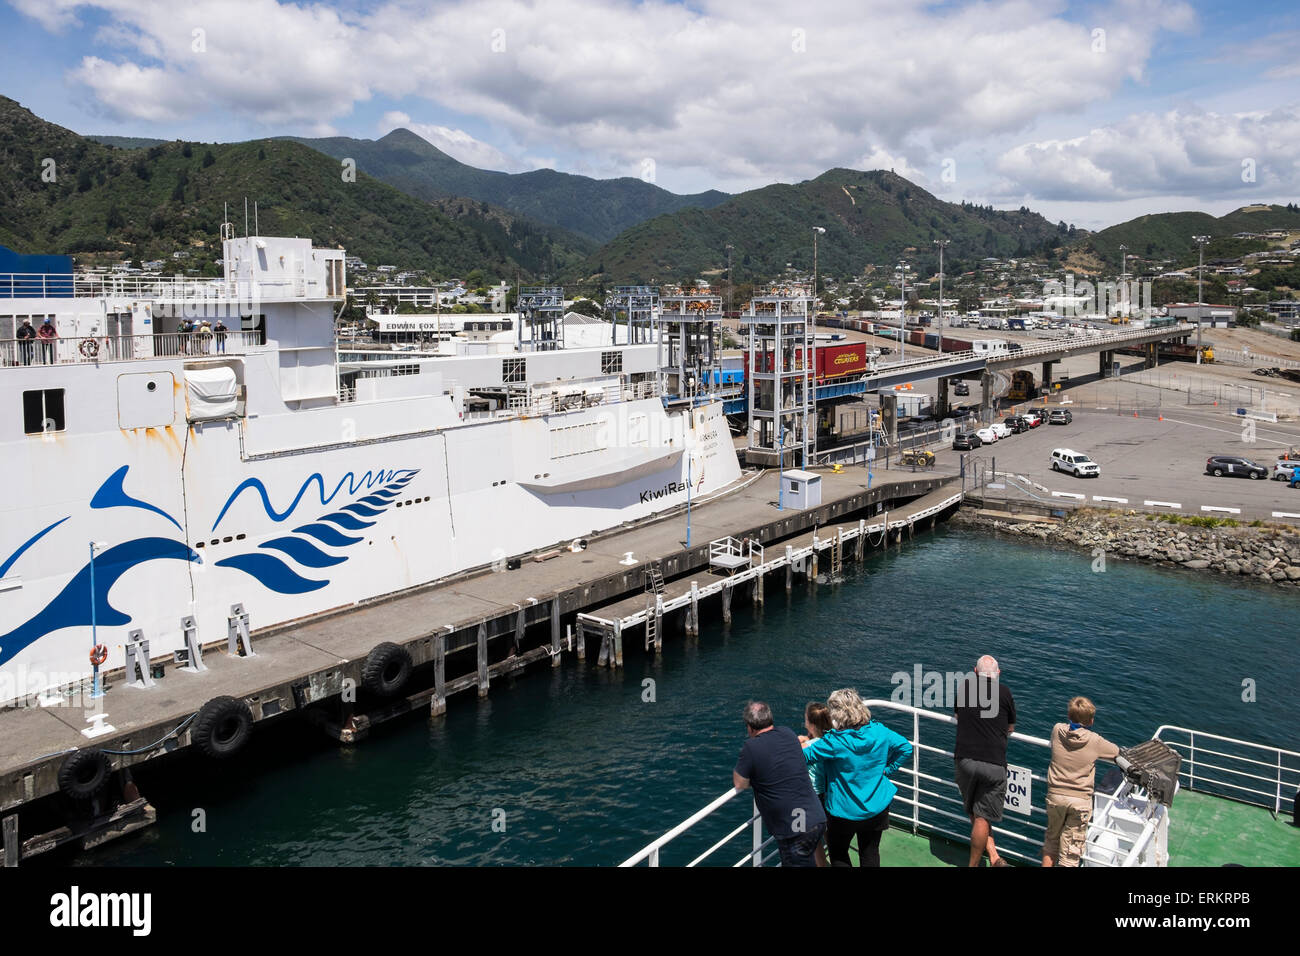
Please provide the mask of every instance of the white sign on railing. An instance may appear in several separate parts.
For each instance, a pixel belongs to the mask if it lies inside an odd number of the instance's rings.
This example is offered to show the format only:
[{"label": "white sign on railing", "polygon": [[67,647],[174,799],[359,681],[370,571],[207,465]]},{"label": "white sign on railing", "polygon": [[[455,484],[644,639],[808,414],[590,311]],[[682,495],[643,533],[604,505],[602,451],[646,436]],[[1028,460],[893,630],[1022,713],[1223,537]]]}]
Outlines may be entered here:
[{"label": "white sign on railing", "polygon": [[1032,806],[1032,769],[1007,765],[1007,786],[1004,803],[1004,809],[1030,817]]}]

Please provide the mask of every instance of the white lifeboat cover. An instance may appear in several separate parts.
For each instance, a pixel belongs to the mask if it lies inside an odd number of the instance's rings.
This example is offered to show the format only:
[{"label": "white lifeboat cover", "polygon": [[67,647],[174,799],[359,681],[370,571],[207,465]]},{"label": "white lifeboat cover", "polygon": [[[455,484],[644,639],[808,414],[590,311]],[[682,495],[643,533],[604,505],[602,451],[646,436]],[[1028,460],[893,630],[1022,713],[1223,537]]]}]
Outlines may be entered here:
[{"label": "white lifeboat cover", "polygon": [[203,369],[189,369],[185,372],[188,397],[188,416],[191,421],[231,418],[237,414],[237,383],[235,371],[228,367],[214,367]]}]

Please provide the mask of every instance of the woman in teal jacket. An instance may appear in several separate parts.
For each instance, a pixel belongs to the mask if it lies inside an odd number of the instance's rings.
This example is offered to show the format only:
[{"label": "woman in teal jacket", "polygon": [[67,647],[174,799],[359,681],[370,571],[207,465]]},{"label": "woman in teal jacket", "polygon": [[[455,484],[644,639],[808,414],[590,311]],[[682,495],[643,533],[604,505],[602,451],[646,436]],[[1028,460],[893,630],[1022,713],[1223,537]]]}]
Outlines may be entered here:
[{"label": "woman in teal jacket", "polygon": [[856,835],[860,866],[879,867],[879,841],[890,823],[888,810],[897,789],[888,777],[912,755],[912,746],[906,739],[881,724],[872,722],[870,711],[854,689],[833,691],[828,700],[833,729],[803,748],[806,762],[819,764],[826,778],[827,845],[832,866],[851,866],[848,850],[851,841]]}]

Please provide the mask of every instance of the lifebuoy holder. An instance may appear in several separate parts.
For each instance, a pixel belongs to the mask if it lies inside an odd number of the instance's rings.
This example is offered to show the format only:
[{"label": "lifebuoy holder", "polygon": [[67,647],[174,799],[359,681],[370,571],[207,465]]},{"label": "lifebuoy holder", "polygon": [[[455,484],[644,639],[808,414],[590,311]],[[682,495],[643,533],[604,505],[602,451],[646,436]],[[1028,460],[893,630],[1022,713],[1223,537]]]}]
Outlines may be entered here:
[{"label": "lifebuoy holder", "polygon": [[94,358],[98,356],[100,350],[100,346],[97,340],[90,338],[83,340],[78,346],[79,353],[88,358]]}]

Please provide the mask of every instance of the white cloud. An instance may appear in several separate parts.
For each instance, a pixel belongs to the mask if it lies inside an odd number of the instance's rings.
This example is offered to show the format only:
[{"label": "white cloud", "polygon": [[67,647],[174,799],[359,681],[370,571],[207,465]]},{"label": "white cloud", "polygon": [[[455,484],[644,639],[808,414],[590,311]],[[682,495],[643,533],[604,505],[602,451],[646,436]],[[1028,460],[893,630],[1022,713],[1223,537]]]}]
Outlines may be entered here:
[{"label": "white cloud", "polygon": [[[1062,0],[957,0],[937,6],[884,0],[828,0],[795,8],[780,0],[701,0],[689,5],[661,0],[549,0],[544,4],[504,0],[450,0],[435,7],[394,0],[346,10],[268,0],[195,0],[161,18],[154,0],[19,0],[19,7],[52,28],[86,7],[101,11],[118,56],[101,51],[72,75],[118,117],[154,120],[205,111],[282,132],[334,125],[367,101],[427,101],[431,115],[475,116],[500,139],[496,147],[456,128],[425,122],[421,135],[466,163],[516,169],[508,155],[581,155],[590,167],[636,175],[643,157],[655,160],[661,181],[674,170],[700,170],[725,189],[801,179],[875,155],[937,168],[937,158],[992,136],[1021,133],[1043,117],[1066,115],[1112,97],[1126,82],[1142,78],[1160,31],[1187,28],[1195,17],[1183,0],[1113,0],[1077,21]],[[189,23],[206,31],[206,52],[193,52]],[[1101,50],[1092,31],[1106,30]]]},{"label": "white cloud", "polygon": [[1300,103],[1264,112],[1233,114],[1186,110],[1134,115],[1114,125],[1093,130],[1077,138],[1024,144],[1008,151],[996,160],[996,168],[1007,180],[999,192],[1043,199],[1109,201],[1165,195],[1198,195],[1206,197],[1238,197],[1242,202],[1257,198],[1265,201],[1300,188]]}]

